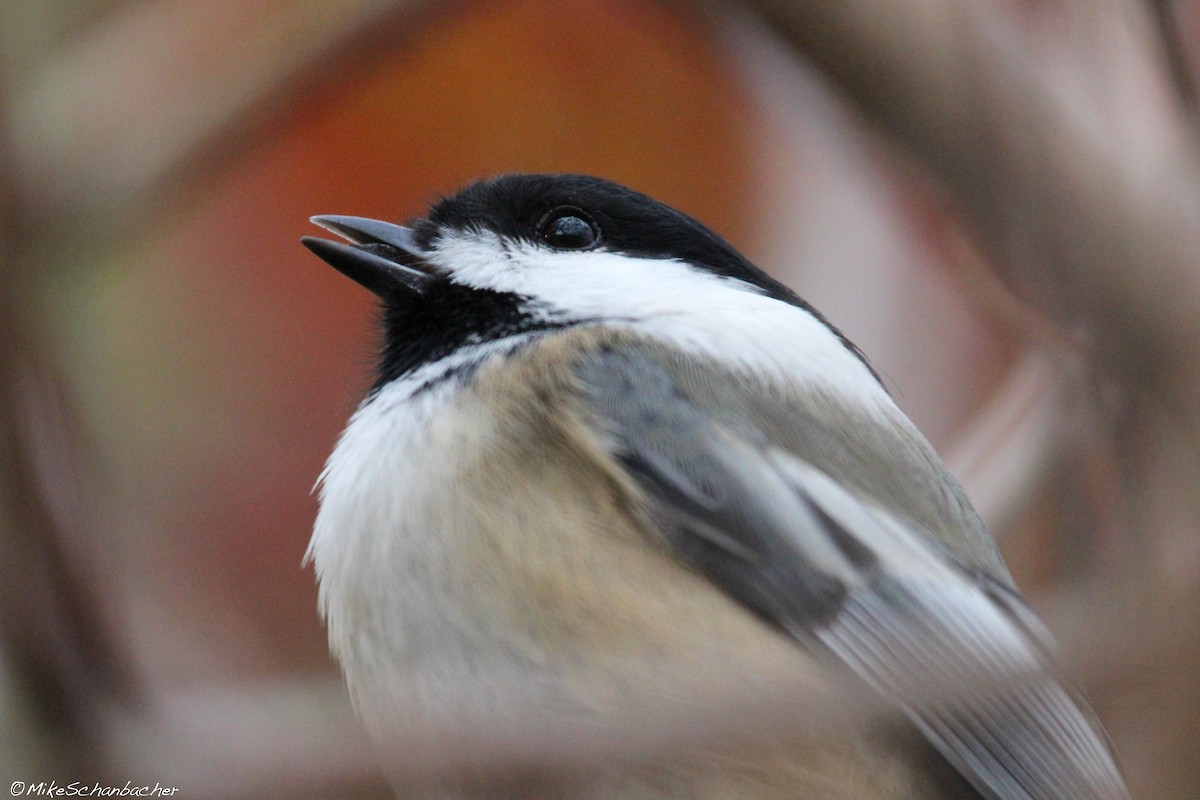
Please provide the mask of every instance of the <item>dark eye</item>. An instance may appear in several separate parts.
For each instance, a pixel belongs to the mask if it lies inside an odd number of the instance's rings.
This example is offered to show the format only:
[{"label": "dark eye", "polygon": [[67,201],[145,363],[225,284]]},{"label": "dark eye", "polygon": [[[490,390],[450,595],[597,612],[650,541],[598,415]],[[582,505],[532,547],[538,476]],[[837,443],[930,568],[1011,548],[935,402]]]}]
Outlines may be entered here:
[{"label": "dark eye", "polygon": [[548,244],[556,249],[569,250],[578,250],[590,248],[598,242],[600,235],[599,227],[583,212],[575,208],[566,207],[556,209],[546,216],[539,229],[540,236]]}]

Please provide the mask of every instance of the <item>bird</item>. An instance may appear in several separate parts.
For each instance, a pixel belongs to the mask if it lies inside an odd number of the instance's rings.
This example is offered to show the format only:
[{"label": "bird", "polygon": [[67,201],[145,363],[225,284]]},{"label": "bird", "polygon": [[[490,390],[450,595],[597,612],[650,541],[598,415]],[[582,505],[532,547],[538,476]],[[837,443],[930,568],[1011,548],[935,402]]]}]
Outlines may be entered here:
[{"label": "bird", "polygon": [[700,742],[688,753],[597,768],[591,783],[496,784],[442,773],[421,784],[401,769],[390,775],[404,797],[789,798],[983,798],[987,800],[1120,800],[1129,796],[1106,733],[1083,695],[1061,674],[1052,638],[1019,593],[993,539],[956,480],[896,402],[862,351],[813,306],[756,266],[705,224],[636,190],[585,174],[513,174],[480,179],[431,204],[425,216],[402,225],[363,217],[324,215],[310,221],[340,238],[304,237],[304,246],[379,298],[381,339],[373,383],[341,434],[318,480],[319,506],[307,554],[318,580],[318,607],[354,705],[382,755],[389,740],[431,722],[470,729],[472,718],[489,713],[586,725],[650,686],[674,703],[702,695],[713,678],[764,688],[793,677],[818,692],[846,681],[891,711],[809,737]]}]

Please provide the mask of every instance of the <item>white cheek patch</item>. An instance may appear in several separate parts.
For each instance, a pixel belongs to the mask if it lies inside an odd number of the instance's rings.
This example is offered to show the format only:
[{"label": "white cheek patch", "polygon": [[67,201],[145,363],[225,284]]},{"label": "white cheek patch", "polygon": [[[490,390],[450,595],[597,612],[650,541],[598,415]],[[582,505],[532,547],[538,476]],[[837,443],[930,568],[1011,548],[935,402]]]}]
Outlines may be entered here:
[{"label": "white cheek patch", "polygon": [[557,252],[529,243],[504,240],[487,231],[442,235],[430,257],[444,272],[463,284],[526,296],[534,308],[543,307],[548,318],[607,324],[637,330],[694,353],[718,359],[734,367],[756,371],[785,382],[805,382],[854,397],[871,408],[886,409],[890,417],[898,414],[890,398],[866,366],[829,327],[802,308],[769,297],[750,284],[711,273],[678,260],[637,257],[603,251]]}]

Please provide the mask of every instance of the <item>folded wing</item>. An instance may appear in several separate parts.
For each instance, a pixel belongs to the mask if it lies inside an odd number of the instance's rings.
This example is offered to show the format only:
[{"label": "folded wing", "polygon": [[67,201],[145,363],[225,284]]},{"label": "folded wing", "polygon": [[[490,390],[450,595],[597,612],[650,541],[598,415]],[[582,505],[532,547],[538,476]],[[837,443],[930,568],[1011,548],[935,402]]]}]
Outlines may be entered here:
[{"label": "folded wing", "polygon": [[731,424],[694,403],[653,355],[639,350],[608,349],[585,357],[576,368],[591,425],[638,481],[665,542],[684,560],[740,603],[805,646],[834,657],[879,693],[894,700],[920,731],[983,797],[993,800],[1118,800],[1129,797],[1101,730],[1087,704],[1056,679],[1047,635],[1016,592],[976,567],[967,565],[914,523],[834,481],[816,465],[778,446],[746,419]]}]

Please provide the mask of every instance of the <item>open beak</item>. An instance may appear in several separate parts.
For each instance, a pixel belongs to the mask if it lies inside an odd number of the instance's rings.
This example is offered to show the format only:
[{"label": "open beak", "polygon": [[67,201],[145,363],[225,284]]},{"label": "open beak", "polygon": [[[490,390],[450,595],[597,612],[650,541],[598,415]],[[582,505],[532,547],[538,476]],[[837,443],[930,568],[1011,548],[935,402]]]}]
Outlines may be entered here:
[{"label": "open beak", "polygon": [[310,218],[311,222],[347,240],[350,245],[316,237],[302,237],[301,242],[320,258],[381,298],[391,296],[400,291],[422,292],[433,279],[422,250],[409,228],[377,220],[350,216],[319,215]]}]

